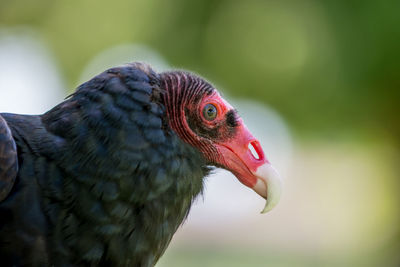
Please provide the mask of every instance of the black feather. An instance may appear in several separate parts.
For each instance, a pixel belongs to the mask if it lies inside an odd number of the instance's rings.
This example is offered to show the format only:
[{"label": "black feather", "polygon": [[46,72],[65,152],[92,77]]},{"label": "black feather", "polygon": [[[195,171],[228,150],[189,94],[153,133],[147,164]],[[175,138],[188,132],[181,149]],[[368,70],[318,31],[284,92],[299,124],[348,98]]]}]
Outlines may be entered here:
[{"label": "black feather", "polygon": [[209,172],[203,157],[198,150],[180,140],[166,122],[165,108],[162,103],[159,76],[146,65],[132,64],[111,69],[83,84],[65,101],[41,116],[29,116],[0,113],[0,252],[1,266],[94,266],[153,266],[165,250],[177,228],[187,216],[191,203],[203,189],[203,179]]}]

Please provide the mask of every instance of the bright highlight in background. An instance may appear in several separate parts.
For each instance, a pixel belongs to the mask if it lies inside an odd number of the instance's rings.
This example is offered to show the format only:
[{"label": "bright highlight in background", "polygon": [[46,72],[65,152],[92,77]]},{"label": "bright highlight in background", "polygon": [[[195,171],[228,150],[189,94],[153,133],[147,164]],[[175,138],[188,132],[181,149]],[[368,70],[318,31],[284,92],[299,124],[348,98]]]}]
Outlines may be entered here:
[{"label": "bright highlight in background", "polygon": [[11,32],[0,29],[0,112],[6,112],[28,114],[39,114],[48,110],[61,101],[65,96],[65,89],[57,67],[47,48],[30,32],[24,31],[16,33]]}]

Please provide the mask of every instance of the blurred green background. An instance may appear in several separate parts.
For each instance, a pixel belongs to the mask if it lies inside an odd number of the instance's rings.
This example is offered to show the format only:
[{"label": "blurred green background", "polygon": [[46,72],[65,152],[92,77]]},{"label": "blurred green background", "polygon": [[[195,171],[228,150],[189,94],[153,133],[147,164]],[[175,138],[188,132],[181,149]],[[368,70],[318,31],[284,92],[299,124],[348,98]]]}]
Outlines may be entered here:
[{"label": "blurred green background", "polygon": [[[204,237],[197,243],[197,235],[174,239],[170,248],[160,262],[158,266],[398,266],[400,262],[400,213],[398,208],[400,183],[400,1],[294,1],[216,1],[210,0],[196,1],[174,0],[123,1],[87,0],[82,1],[24,0],[0,0],[0,33],[28,33],[43,42],[53,58],[65,83],[65,96],[82,82],[82,73],[97,55],[115,46],[127,44],[139,44],[155,51],[174,67],[192,70],[222,87],[224,92],[237,99],[252,99],[267,105],[278,113],[286,123],[293,139],[293,153],[288,172],[286,198],[276,212],[262,219],[267,227],[259,240],[243,237],[231,238],[240,228],[221,234],[218,241]],[[276,220],[270,226],[267,221]]]}]

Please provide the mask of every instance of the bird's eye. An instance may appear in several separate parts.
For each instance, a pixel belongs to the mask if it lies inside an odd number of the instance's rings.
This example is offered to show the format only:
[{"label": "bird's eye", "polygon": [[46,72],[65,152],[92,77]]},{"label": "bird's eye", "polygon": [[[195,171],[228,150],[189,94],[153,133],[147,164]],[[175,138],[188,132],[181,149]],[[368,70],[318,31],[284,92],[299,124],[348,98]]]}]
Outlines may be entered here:
[{"label": "bird's eye", "polygon": [[217,115],[217,107],[212,104],[208,104],[204,106],[203,112],[204,118],[209,121],[211,121],[215,119]]}]

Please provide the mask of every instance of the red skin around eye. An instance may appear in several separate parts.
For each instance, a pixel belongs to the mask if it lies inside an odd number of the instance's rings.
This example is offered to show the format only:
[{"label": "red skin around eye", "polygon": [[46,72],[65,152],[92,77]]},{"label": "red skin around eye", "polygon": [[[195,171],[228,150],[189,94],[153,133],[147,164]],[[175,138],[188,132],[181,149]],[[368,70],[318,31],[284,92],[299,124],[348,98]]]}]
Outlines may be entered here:
[{"label": "red skin around eye", "polygon": [[[202,102],[199,106],[200,109],[199,112],[204,123],[210,125],[214,125],[224,119],[226,112],[233,108],[223,99],[221,97],[218,93],[215,93],[210,96],[205,97]],[[217,110],[217,116],[214,120],[210,121],[205,119],[203,113],[204,108],[207,104],[211,104],[215,106]]]}]

